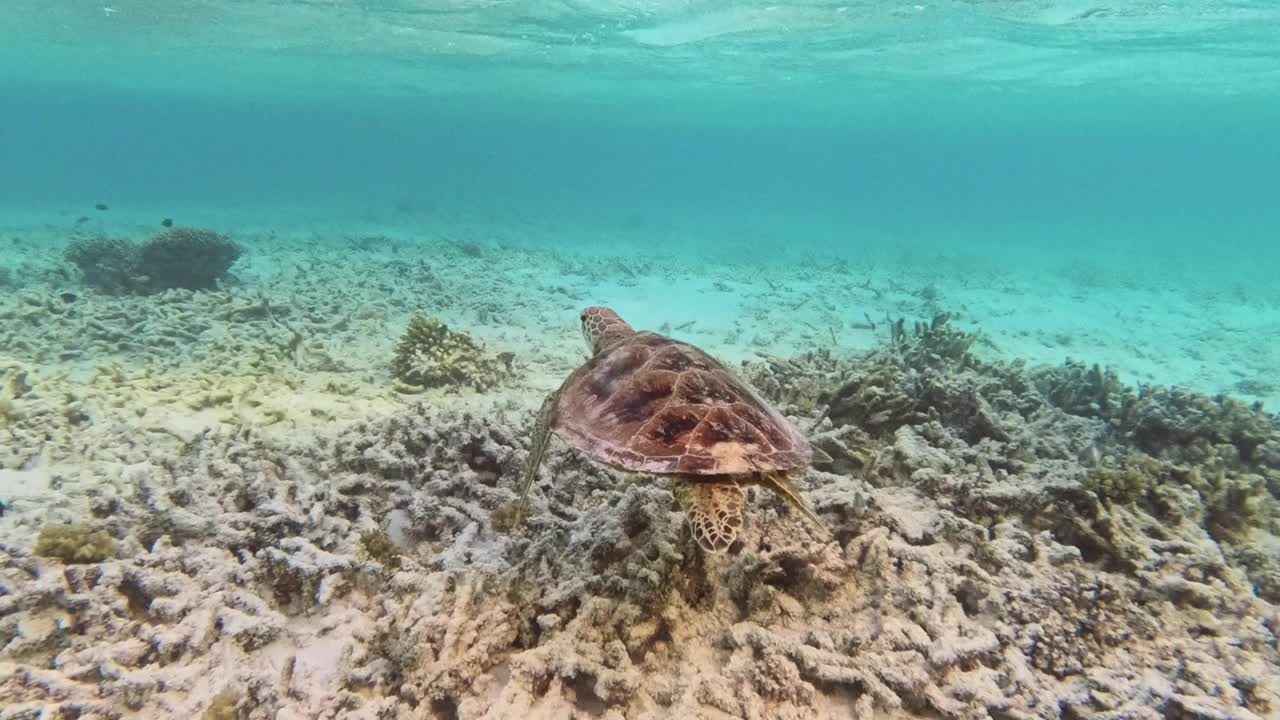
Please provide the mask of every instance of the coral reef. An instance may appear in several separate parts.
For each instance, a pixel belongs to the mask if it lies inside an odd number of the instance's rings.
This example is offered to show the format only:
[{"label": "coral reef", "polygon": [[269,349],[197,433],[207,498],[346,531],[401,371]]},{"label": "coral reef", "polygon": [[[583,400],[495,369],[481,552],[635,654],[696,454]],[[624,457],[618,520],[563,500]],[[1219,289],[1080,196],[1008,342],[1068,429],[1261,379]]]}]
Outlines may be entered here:
[{"label": "coral reef", "polygon": [[[846,376],[828,398],[827,424],[814,439],[834,459],[836,472],[862,471],[872,484],[887,485],[904,481],[892,459],[918,444],[939,444],[950,453],[963,447],[999,448],[1008,459],[1004,472],[1023,472],[1052,460],[1076,467],[1072,482],[1104,506],[1089,512],[1104,517],[1112,506],[1135,506],[1160,521],[1190,522],[1222,545],[1265,598],[1276,601],[1274,578],[1280,577],[1280,553],[1257,551],[1280,526],[1280,469],[1271,448],[1280,447],[1280,420],[1257,407],[1226,397],[1209,397],[1173,388],[1123,386],[1115,372],[1068,361],[1064,367],[1027,370],[1019,363],[989,363],[967,356],[967,344],[952,337],[944,344],[955,352],[928,351],[919,348],[938,326],[917,324],[915,333],[895,332],[890,347],[869,353],[861,362],[840,369]],[[746,372],[768,395],[773,388],[819,384],[813,378],[829,378],[834,366],[829,359],[810,356],[782,366],[775,362],[749,365]],[[937,461],[910,473],[913,481],[947,482],[963,464],[936,452]],[[1058,531],[1081,534],[1106,553],[1125,552],[1093,529],[1057,527]],[[1197,500],[1191,511],[1170,500],[1170,494],[1190,492]],[[988,456],[967,461],[1000,472]]]},{"label": "coral reef", "polygon": [[[1007,443],[1012,435],[1003,415],[1022,411],[1022,396],[1032,391],[1020,368],[982,364],[971,351],[979,336],[951,327],[947,314],[938,314],[928,323],[916,322],[909,331],[903,319],[890,323],[890,342],[855,362],[835,361],[821,353],[812,353],[782,365],[776,361],[747,364],[744,375],[776,402],[789,405],[800,392],[804,397],[803,409],[824,408],[823,416],[839,427],[852,426],[874,436],[887,437],[904,425],[933,420],[961,429],[963,438],[971,442],[987,437]],[[986,372],[979,385],[969,381],[978,367]],[[1026,442],[1034,442],[1033,433],[1026,433]],[[789,388],[779,395],[778,388]]]},{"label": "coral reef", "polygon": [[1114,416],[1133,400],[1133,391],[1120,382],[1118,373],[1111,369],[1069,360],[1063,366],[1054,368],[1041,368],[1032,373],[1037,388],[1047,401],[1073,415],[1109,418]]},{"label": "coral reef", "polygon": [[932,366],[965,367],[978,361],[970,351],[978,339],[977,335],[959,330],[950,325],[950,314],[940,311],[928,322],[914,322],[909,333],[906,328],[905,319],[900,319],[890,324],[891,345],[908,366]]},{"label": "coral reef", "polygon": [[[514,412],[497,404],[474,413],[424,401],[382,417],[335,426],[308,440],[289,433],[218,433],[131,461],[90,463],[112,483],[66,481],[57,509],[17,503],[0,528],[0,689],[13,713],[44,711],[115,717],[314,717],[338,708],[348,717],[672,717],[831,718],[856,716],[973,718],[1274,717],[1280,710],[1280,667],[1273,522],[1268,475],[1280,453],[1280,437],[1270,431],[1246,459],[1220,428],[1206,458],[1156,458],[1100,416],[1067,413],[1044,396],[1029,370],[949,352],[905,353],[891,346],[854,360],[819,353],[745,367],[766,393],[784,392],[808,428],[823,396],[838,400],[813,433],[835,460],[806,479],[806,491],[837,539],[818,538],[782,501],[760,494],[738,552],[712,557],[697,551],[667,486],[652,478],[619,476],[553,444],[525,526],[511,527],[503,519],[528,450],[529,406]],[[90,566],[56,566],[30,551],[31,530],[50,516],[95,517],[118,542],[118,553]],[[1255,509],[1217,543],[1216,506]],[[884,423],[858,424],[888,407]],[[851,407],[857,393],[872,407]]]},{"label": "coral reef", "polygon": [[109,294],[145,293],[178,288],[194,290],[213,289],[243,252],[240,246],[228,238],[210,230],[178,227],[169,229],[138,245],[125,240],[101,237],[74,240],[67,248],[65,258],[79,269],[84,284]]},{"label": "coral reef", "polygon": [[196,290],[213,288],[242,254],[242,248],[230,239],[210,230],[174,226],[143,243],[138,252],[138,270],[146,286],[155,289],[183,288]]},{"label": "coral reef", "polygon": [[1215,446],[1230,445],[1243,462],[1251,462],[1260,445],[1276,435],[1279,423],[1258,404],[1252,404],[1222,395],[1210,397],[1182,389],[1143,385],[1136,390],[1122,384],[1116,371],[1069,361],[1063,367],[1038,369],[1033,374],[1036,385],[1047,401],[1070,414],[1104,419],[1119,433],[1147,454],[1179,462],[1205,460]]},{"label": "coral reef", "polygon": [[[1233,401],[1156,388],[1126,389],[1087,365],[1061,374],[980,360],[981,339],[947,320],[889,323],[890,343],[861,358],[822,351],[750,364],[742,370],[833,457],[802,483],[837,540],[824,543],[780,501],[756,497],[740,552],[714,558],[697,553],[665,483],[606,471],[553,443],[525,525],[513,526],[509,512],[536,402],[581,360],[581,341],[569,318],[586,297],[576,278],[601,278],[600,261],[564,253],[564,286],[516,283],[532,255],[487,238],[481,254],[443,241],[428,255],[412,238],[364,243],[360,263],[313,262],[298,270],[250,268],[271,293],[185,291],[59,299],[64,278],[0,296],[0,475],[7,507],[0,525],[0,692],[6,717],[471,718],[661,717],[1262,718],[1279,714],[1280,563],[1275,515],[1280,447],[1270,416]],[[485,337],[520,351],[530,376],[500,392],[399,395],[384,387],[394,319],[419,307],[449,308],[449,322],[484,327]],[[722,285],[746,296],[741,326],[715,333],[736,350],[860,342],[886,325],[848,323],[849,307],[901,308],[954,296],[949,286],[911,298],[879,281],[856,288],[843,276],[822,281],[830,297],[805,297],[784,281],[767,294],[745,287],[743,267],[722,264]],[[116,540],[115,552],[85,565],[35,554],[41,527],[85,523]],[[312,231],[271,237],[273,252],[311,258],[318,252]],[[619,268],[631,283],[679,264],[646,258]],[[767,321],[788,307],[820,324]],[[672,317],[682,333],[702,334],[707,321]],[[776,331],[786,342],[751,340]]]},{"label": "coral reef", "polygon": [[68,247],[65,253],[66,259],[78,268],[84,285],[111,294],[121,294],[135,291],[139,288],[138,249],[134,244],[126,240],[104,237],[76,239]]},{"label": "coral reef", "polygon": [[447,387],[470,387],[480,392],[492,389],[509,377],[513,370],[511,353],[503,353],[493,356],[468,334],[451,330],[439,320],[418,314],[411,318],[396,348],[392,363],[392,370],[397,379],[406,386],[424,388]]}]

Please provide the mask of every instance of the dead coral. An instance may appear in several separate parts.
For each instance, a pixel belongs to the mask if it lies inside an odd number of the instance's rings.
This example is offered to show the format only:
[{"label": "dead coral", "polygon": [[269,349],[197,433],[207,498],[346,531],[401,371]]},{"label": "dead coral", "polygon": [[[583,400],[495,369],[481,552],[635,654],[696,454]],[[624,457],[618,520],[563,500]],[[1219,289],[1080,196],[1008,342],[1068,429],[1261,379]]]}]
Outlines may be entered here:
[{"label": "dead coral", "polygon": [[970,351],[978,339],[977,335],[959,330],[950,324],[950,314],[941,311],[928,322],[914,322],[909,333],[904,318],[890,324],[890,346],[903,357],[906,365],[913,367],[935,366],[966,367],[976,364],[977,358]]},{"label": "dead coral", "polygon": [[481,392],[493,389],[512,375],[512,356],[506,352],[493,357],[468,334],[451,330],[441,321],[419,314],[412,318],[396,349],[392,363],[392,369],[396,377],[407,386],[425,388],[466,386]]},{"label": "dead coral", "polygon": [[743,362],[743,373],[751,385],[778,407],[794,407],[802,412],[813,413],[824,404],[831,389],[850,373],[855,366],[849,359],[834,357],[829,350],[824,349],[810,352],[791,358],[784,358],[760,353],[761,362]]},{"label": "dead coral", "polygon": [[[0,675],[0,695],[19,698],[13,713],[201,716],[217,691],[234,687],[240,712],[256,717],[519,717],[735,717],[803,720],[839,717],[951,718],[1154,717],[1152,708],[1183,717],[1272,718],[1280,707],[1275,606],[1267,593],[1277,580],[1265,528],[1251,522],[1225,550],[1203,528],[1205,499],[1219,492],[1218,468],[1252,496],[1280,445],[1261,443],[1248,463],[1231,443],[1214,443],[1196,466],[1151,458],[1099,418],[1071,415],[1047,402],[1021,367],[985,363],[948,373],[898,361],[916,417],[868,431],[850,423],[854,407],[834,413],[816,434],[819,446],[844,448],[830,468],[802,480],[838,541],[820,542],[774,500],[748,520],[741,549],[715,558],[694,552],[667,485],[647,477],[619,477],[554,444],[532,502],[543,505],[519,531],[495,532],[528,451],[527,418],[495,404],[471,415],[420,402],[397,414],[309,436],[209,435],[154,464],[111,464],[107,474],[123,483],[111,518],[149,551],[94,567],[33,574],[20,558],[0,553],[0,660],[18,668]],[[786,378],[871,373],[885,357],[842,360],[816,357],[769,365],[782,393]],[[359,553],[361,534],[414,550],[394,574]],[[1136,478],[1090,478],[1090,468],[1144,473]],[[9,543],[21,529],[6,518],[0,538]]]},{"label": "dead coral", "polygon": [[1202,462],[1216,445],[1231,444],[1243,463],[1266,462],[1267,452],[1257,453],[1267,441],[1280,441],[1280,418],[1266,413],[1258,403],[1251,404],[1223,395],[1210,397],[1175,387],[1141,386],[1137,390],[1122,384],[1115,371],[1068,360],[1063,367],[1036,370],[1031,373],[1037,388],[1046,401],[1072,415],[1103,418],[1123,437],[1150,455],[1176,462]]},{"label": "dead coral", "polygon": [[1264,412],[1260,405],[1247,403],[1222,395],[1211,397],[1176,388],[1145,386],[1119,419],[1118,426],[1138,447],[1153,455],[1181,462],[1204,459],[1213,445],[1230,443],[1243,463],[1252,463],[1257,449],[1269,440],[1280,438],[1280,419]]},{"label": "dead coral", "polygon": [[[1177,389],[1123,386],[1115,372],[1074,362],[1059,368],[1029,370],[1018,364],[985,362],[971,356],[971,339],[959,337],[944,322],[895,325],[891,343],[853,362],[819,353],[747,366],[747,375],[769,394],[785,393],[789,383],[807,388],[835,375],[829,394],[816,396],[828,403],[826,422],[813,433],[813,441],[834,459],[825,469],[859,473],[877,487],[910,487],[947,505],[953,496],[966,516],[983,523],[1017,512],[1038,528],[1048,527],[1091,559],[1113,568],[1133,568],[1144,556],[1124,523],[1158,533],[1160,523],[1188,523],[1220,542],[1265,589],[1280,563],[1262,562],[1268,553],[1250,552],[1256,532],[1280,526],[1279,420],[1258,408],[1229,398],[1197,395]],[[1033,468],[1044,478],[1039,490],[1031,494]],[[1037,497],[1041,499],[1010,506],[1009,497]],[[1188,491],[1196,501],[1188,505],[1179,498]],[[1046,526],[1039,517],[1057,518]]]},{"label": "dead coral", "polygon": [[[854,425],[874,437],[885,438],[903,426],[936,419],[962,429],[964,438],[972,443],[986,437],[1008,442],[1026,407],[1039,401],[1020,369],[981,362],[971,351],[979,336],[952,328],[946,314],[940,314],[928,323],[918,322],[909,331],[904,320],[891,324],[891,342],[855,362],[832,360],[820,353],[803,356],[785,363],[770,358],[767,365],[748,365],[747,378],[768,394],[799,384],[809,387],[826,380],[826,389],[805,393],[827,409],[824,417],[837,426]],[[1034,442],[1033,434],[1027,433],[1027,442]]]},{"label": "dead coral", "polygon": [[1108,418],[1116,417],[1135,398],[1132,389],[1122,384],[1116,371],[1067,359],[1062,367],[1038,369],[1032,372],[1033,379],[1039,391],[1049,403],[1073,415]]}]

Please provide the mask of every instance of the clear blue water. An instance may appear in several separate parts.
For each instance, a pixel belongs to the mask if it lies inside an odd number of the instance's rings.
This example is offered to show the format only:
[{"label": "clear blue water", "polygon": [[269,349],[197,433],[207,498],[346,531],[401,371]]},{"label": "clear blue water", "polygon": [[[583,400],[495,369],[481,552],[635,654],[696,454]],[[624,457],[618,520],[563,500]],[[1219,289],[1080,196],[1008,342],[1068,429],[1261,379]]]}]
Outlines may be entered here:
[{"label": "clear blue water", "polygon": [[[238,702],[240,717],[686,717],[855,717],[1274,717],[1280,710],[1276,633],[1280,623],[1280,441],[1253,409],[1175,393],[1117,412],[1115,393],[1046,368],[1070,359],[1116,370],[1124,384],[1174,385],[1280,407],[1280,0],[563,0],[0,0],[0,716],[133,717],[214,717]],[[839,458],[802,484],[839,543],[826,546],[752,495],[745,553],[695,561],[674,543],[686,527],[657,483],[611,476],[553,439],[525,531],[508,525],[538,406],[586,357],[579,312],[606,304],[636,326],[695,343],[733,368],[765,359],[778,403]],[[590,381],[591,392],[622,387],[593,418],[630,423],[663,402],[671,437],[731,437],[724,409],[688,412],[675,391],[723,402],[722,382],[691,372],[676,386]],[[454,366],[459,353],[513,369],[497,386],[405,387],[392,362],[415,314],[429,315],[484,346],[418,347],[412,364]],[[1025,361],[1030,369],[922,361],[914,340],[897,370],[878,360],[848,370],[843,361],[944,316],[984,359]],[[67,569],[38,549],[42,528],[85,522],[120,541],[103,562]],[[179,228],[177,260],[167,255],[162,219],[224,233],[243,247],[227,274],[227,239]],[[380,537],[405,549],[401,574],[368,558]],[[223,263],[199,284],[155,277]],[[748,445],[733,442],[708,456],[740,462]]]},{"label": "clear blue water", "polygon": [[830,249],[890,238],[924,246],[962,242],[1008,247],[1124,249],[1212,256],[1270,254],[1280,222],[1280,57],[1276,13],[1267,3],[1089,5],[1077,3],[920,6],[598,6],[570,15],[545,6],[490,10],[462,5],[437,15],[414,3],[227,3],[182,8],[162,3],[89,4],[17,2],[0,11],[10,43],[0,56],[0,97],[5,98],[0,137],[0,205],[28,210],[108,203],[121,211],[170,214],[193,208],[302,209],[316,217],[463,211],[498,218],[553,217],[601,224],[695,222],[733,237],[748,228]]},{"label": "clear blue water", "polygon": [[3,196],[8,203],[51,206],[102,199],[120,207],[313,205],[321,212],[401,204],[427,210],[456,205],[502,213],[600,216],[716,216],[732,224],[743,215],[770,214],[921,234],[952,226],[987,228],[1074,226],[1085,240],[1091,233],[1126,234],[1135,242],[1186,243],[1236,241],[1261,247],[1280,224],[1280,204],[1274,201],[1280,173],[1280,94],[1267,98],[1199,98],[1164,102],[1103,99],[1084,104],[1073,92],[1007,99],[909,96],[842,113],[750,102],[707,109],[642,101],[605,107],[567,104],[540,106],[491,100],[440,103],[428,98],[361,98],[242,103],[233,98],[172,97],[139,91],[105,93],[90,87],[71,96],[12,86],[0,89],[12,104],[5,114]]}]

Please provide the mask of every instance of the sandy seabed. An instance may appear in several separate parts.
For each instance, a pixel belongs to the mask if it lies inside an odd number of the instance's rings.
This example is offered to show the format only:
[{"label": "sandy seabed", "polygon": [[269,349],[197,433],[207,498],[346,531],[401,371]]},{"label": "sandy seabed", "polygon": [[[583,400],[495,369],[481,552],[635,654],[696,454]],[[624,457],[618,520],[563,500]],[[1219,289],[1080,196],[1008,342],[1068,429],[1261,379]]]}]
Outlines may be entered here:
[{"label": "sandy seabed", "polygon": [[[1251,404],[1275,399],[1280,299],[1139,278],[1079,263],[1034,277],[984,265],[859,258],[698,257],[673,250],[547,249],[482,233],[440,232],[427,241],[393,233],[318,229],[236,232],[247,252],[222,290],[116,297],[84,289],[62,259],[66,226],[30,225],[0,231],[9,271],[0,283],[0,718],[847,718],[1266,718],[1280,715],[1280,421]],[[540,399],[586,357],[576,314],[589,304],[609,304],[635,325],[691,340],[737,369],[830,454],[801,484],[835,539],[823,539],[774,497],[753,494],[743,541],[725,556],[698,552],[663,480],[618,475],[553,442],[523,528],[503,524]],[[404,393],[388,364],[409,317],[420,311],[515,357],[514,372],[493,390],[451,387]],[[64,524],[99,532],[107,556],[59,559],[34,552],[42,530]]]}]

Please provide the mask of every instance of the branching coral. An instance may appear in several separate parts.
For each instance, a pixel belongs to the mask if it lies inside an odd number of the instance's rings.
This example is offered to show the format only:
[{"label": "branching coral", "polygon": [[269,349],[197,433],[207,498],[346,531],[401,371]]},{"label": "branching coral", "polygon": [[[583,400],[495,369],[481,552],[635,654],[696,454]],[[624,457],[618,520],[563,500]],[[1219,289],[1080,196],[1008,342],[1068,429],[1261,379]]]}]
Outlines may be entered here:
[{"label": "branching coral", "polygon": [[[887,437],[900,427],[936,417],[966,428],[965,437],[974,440],[984,437],[1008,439],[999,414],[1018,405],[1018,399],[1011,394],[1027,391],[1017,374],[998,371],[1000,378],[970,382],[975,375],[995,368],[979,360],[971,351],[980,336],[951,327],[947,314],[940,314],[927,323],[918,322],[909,330],[904,319],[891,324],[892,335],[888,347],[878,349],[856,362],[834,361],[819,352],[786,362],[770,358],[768,368],[748,367],[747,376],[774,400],[785,387],[825,385],[821,390],[805,392],[805,397],[815,397],[836,426],[853,424],[874,436]],[[1012,387],[1005,385],[1006,380],[1014,381]]]},{"label": "branching coral", "polygon": [[511,375],[513,357],[509,352],[492,356],[468,334],[450,330],[443,322],[421,315],[414,315],[396,349],[392,364],[393,373],[404,385],[422,387],[469,386],[480,392],[492,389]]},{"label": "branching coral", "polygon": [[977,364],[977,359],[971,352],[972,347],[978,339],[977,335],[959,330],[950,324],[950,316],[946,313],[938,313],[928,323],[916,322],[908,333],[904,319],[900,319],[891,325],[891,345],[903,358],[909,367],[935,367],[939,366],[966,367]]},{"label": "branching coral", "polygon": [[[1053,500],[1066,509],[1046,515],[1077,518],[1053,529],[1090,557],[1114,557],[1117,565],[1134,562],[1129,542],[1117,538],[1115,515],[1154,517],[1161,523],[1189,523],[1224,545],[1228,554],[1250,558],[1245,566],[1262,587],[1275,588],[1280,562],[1265,560],[1271,553],[1252,552],[1258,532],[1280,525],[1280,420],[1255,406],[1225,397],[1210,397],[1172,388],[1126,386],[1112,370],[1070,361],[1062,367],[1027,370],[1018,363],[985,362],[971,354],[974,337],[954,330],[943,319],[932,323],[896,323],[889,343],[859,359],[838,360],[821,353],[747,366],[746,375],[770,397],[784,401],[797,386],[829,408],[812,439],[837,461],[830,467],[860,473],[877,486],[910,485],[931,496],[966,484],[955,467],[903,466],[900,457],[963,450],[986,484],[995,482],[1001,472],[1026,474],[1029,460],[1068,462],[1074,476]],[[978,520],[1010,510],[984,508],[978,493],[965,500],[970,518]],[[904,439],[931,450],[924,454],[902,446]],[[1027,510],[1043,514],[1044,504]]]},{"label": "branching coral", "polygon": [[1068,360],[1062,367],[1039,369],[1033,373],[1034,381],[1038,389],[1048,402],[1074,415],[1109,418],[1118,415],[1126,403],[1133,402],[1133,390],[1122,384],[1116,371],[1095,364],[1091,366],[1077,361]]},{"label": "branching coral", "polygon": [[1259,405],[1252,405],[1224,396],[1209,397],[1177,388],[1148,387],[1142,388],[1136,399],[1125,410],[1119,422],[1121,430],[1146,452],[1180,461],[1202,459],[1213,445],[1230,444],[1243,462],[1252,462],[1257,449],[1271,438],[1280,438],[1280,419],[1265,413]]}]

